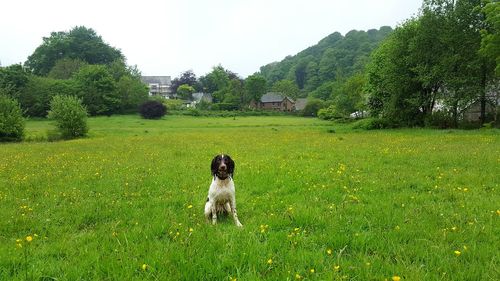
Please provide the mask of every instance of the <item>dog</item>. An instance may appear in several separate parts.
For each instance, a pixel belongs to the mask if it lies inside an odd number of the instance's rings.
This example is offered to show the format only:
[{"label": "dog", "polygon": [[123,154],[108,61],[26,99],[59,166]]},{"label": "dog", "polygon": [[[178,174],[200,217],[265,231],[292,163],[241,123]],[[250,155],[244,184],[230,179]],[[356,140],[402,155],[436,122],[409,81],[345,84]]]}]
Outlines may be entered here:
[{"label": "dog", "polygon": [[214,225],[217,223],[217,218],[218,214],[231,214],[237,227],[242,227],[237,215],[235,193],[235,188],[233,179],[235,164],[229,155],[220,154],[214,157],[211,164],[211,171],[213,178],[209,190],[204,212],[207,222],[211,220]]}]

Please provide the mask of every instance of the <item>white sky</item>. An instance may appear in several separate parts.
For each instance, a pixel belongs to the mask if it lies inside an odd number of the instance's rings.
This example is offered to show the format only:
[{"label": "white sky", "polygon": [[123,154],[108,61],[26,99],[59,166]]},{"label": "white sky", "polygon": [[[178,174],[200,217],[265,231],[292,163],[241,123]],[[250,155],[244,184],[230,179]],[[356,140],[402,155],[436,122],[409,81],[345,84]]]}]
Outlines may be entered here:
[{"label": "white sky", "polygon": [[418,13],[422,0],[248,0],[145,0],[139,1],[117,0],[1,0],[0,9],[0,63],[4,66],[25,61],[42,42],[42,37],[49,37],[52,31],[68,31],[75,26],[83,25],[94,30],[111,46],[121,49],[129,64],[138,66],[144,75],[169,75],[176,78],[183,71],[190,69],[200,76],[209,72],[213,66],[220,65],[244,77],[258,71],[260,66],[283,59],[286,55],[293,55],[317,42],[326,36],[336,31],[344,34],[351,30],[366,30],[386,25],[394,27],[406,19]]}]

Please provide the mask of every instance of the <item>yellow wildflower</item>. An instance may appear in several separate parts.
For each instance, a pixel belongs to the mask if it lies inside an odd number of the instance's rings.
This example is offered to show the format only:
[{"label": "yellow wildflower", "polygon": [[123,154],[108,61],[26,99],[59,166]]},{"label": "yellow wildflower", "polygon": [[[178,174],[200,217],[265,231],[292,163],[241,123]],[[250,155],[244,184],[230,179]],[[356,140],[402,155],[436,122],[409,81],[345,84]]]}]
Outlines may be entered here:
[{"label": "yellow wildflower", "polygon": [[454,253],[456,256],[460,256],[461,254],[461,252],[457,250],[455,250]]},{"label": "yellow wildflower", "polygon": [[335,271],[339,271],[340,269],[340,265],[335,265],[334,268]]},{"label": "yellow wildflower", "polygon": [[328,255],[332,255],[332,250],[331,249],[327,249],[327,251],[326,251]]},{"label": "yellow wildflower", "polygon": [[393,276],[392,279],[394,281],[399,281],[402,279],[398,276]]},{"label": "yellow wildflower", "polygon": [[143,264],[141,267],[144,272],[147,268],[149,266],[147,264]]},{"label": "yellow wildflower", "polygon": [[271,258],[267,260],[267,264],[271,265],[273,262],[273,260]]},{"label": "yellow wildflower", "polygon": [[190,209],[194,206],[192,205],[188,205],[187,208]]},{"label": "yellow wildflower", "polygon": [[33,239],[33,237],[31,236],[27,236],[26,239],[27,242],[31,242]]}]

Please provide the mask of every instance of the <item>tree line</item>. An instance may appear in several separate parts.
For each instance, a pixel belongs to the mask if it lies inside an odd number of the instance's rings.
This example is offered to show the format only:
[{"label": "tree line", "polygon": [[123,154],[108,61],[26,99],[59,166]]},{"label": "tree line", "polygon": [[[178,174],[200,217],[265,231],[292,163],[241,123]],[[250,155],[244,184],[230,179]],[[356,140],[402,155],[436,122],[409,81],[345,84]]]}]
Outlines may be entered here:
[{"label": "tree line", "polygon": [[53,32],[48,38],[43,38],[43,42],[26,61],[23,66],[19,64],[0,68],[0,88],[4,94],[18,101],[24,114],[31,117],[45,117],[49,110],[52,98],[59,95],[74,96],[80,99],[90,115],[109,115],[117,113],[137,112],[138,106],[148,98],[148,91],[146,87],[140,80],[140,73],[136,66],[127,66],[126,60],[121,51],[107,44],[91,29],[82,26],[73,28],[70,32]]},{"label": "tree line", "polygon": [[418,126],[431,125],[455,127],[460,123],[464,112],[474,104],[480,104],[480,123],[498,119],[498,112],[487,112],[487,108],[498,108],[500,65],[500,2],[488,0],[424,0],[418,14],[398,26],[393,30],[389,27],[382,27],[378,30],[360,31],[350,31],[344,36],[338,33],[333,33],[315,45],[293,56],[288,56],[283,60],[260,67],[260,73],[267,81],[268,88],[283,82],[292,83],[298,90],[298,96],[308,97],[310,104],[317,109],[320,117],[327,119],[335,119],[369,115],[382,121],[380,126]]},{"label": "tree line", "polygon": [[[389,27],[364,31],[350,31],[344,36],[337,32],[330,35],[298,54],[261,67],[259,72],[244,78],[220,65],[213,67],[209,73],[199,77],[189,70],[172,80],[171,91],[183,99],[190,100],[195,92],[212,93],[214,104],[202,102],[196,106],[202,109],[231,110],[246,110],[253,101],[258,101],[267,91],[279,92],[294,99],[308,97],[308,106],[305,115],[318,115],[325,119],[349,118],[354,115],[360,117],[368,115],[383,121],[381,126],[420,126],[436,123],[457,126],[464,111],[474,103],[480,103],[481,123],[496,119],[496,115],[488,115],[488,105],[497,108],[500,71],[500,5],[498,1],[484,0],[424,0],[418,14],[393,29]],[[148,98],[146,86],[140,81],[140,72],[136,67],[128,66],[121,51],[108,45],[92,29],[77,27],[68,32],[54,32],[37,48],[24,64],[0,68],[0,90],[19,102],[25,115],[37,117],[46,116],[52,97],[56,95],[71,95],[79,97],[91,115],[104,115],[134,112]]]},{"label": "tree line", "polygon": [[418,17],[409,19],[397,28],[372,55],[372,59],[366,70],[366,91],[368,95],[368,106],[373,115],[389,120],[394,123],[406,126],[420,126],[433,121],[442,125],[457,126],[461,114],[466,108],[477,101],[480,105],[480,122],[483,123],[496,118],[496,116],[488,116],[486,110],[488,102],[496,109],[498,99],[500,68],[500,3],[495,1],[475,0],[425,0]]}]

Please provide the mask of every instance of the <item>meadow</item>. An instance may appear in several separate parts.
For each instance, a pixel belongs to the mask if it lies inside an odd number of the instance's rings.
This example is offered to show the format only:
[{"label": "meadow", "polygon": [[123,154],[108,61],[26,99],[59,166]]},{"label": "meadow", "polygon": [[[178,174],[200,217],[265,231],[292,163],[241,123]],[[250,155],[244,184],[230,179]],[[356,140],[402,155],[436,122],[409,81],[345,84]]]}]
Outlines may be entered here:
[{"label": "meadow", "polygon": [[[53,143],[42,140],[52,126],[47,120],[28,121],[26,142],[0,145],[0,280],[500,280],[500,135],[498,130],[478,130],[472,131],[413,129],[370,131],[352,130],[349,125],[298,117],[236,117],[232,118],[167,116],[160,120],[143,120],[136,116],[89,118],[90,133],[88,138]],[[230,154],[236,163],[235,178],[238,213],[244,228],[236,228],[230,218],[224,218],[215,226],[207,224],[202,213],[210,181],[210,161],[214,155],[222,152]]]}]

